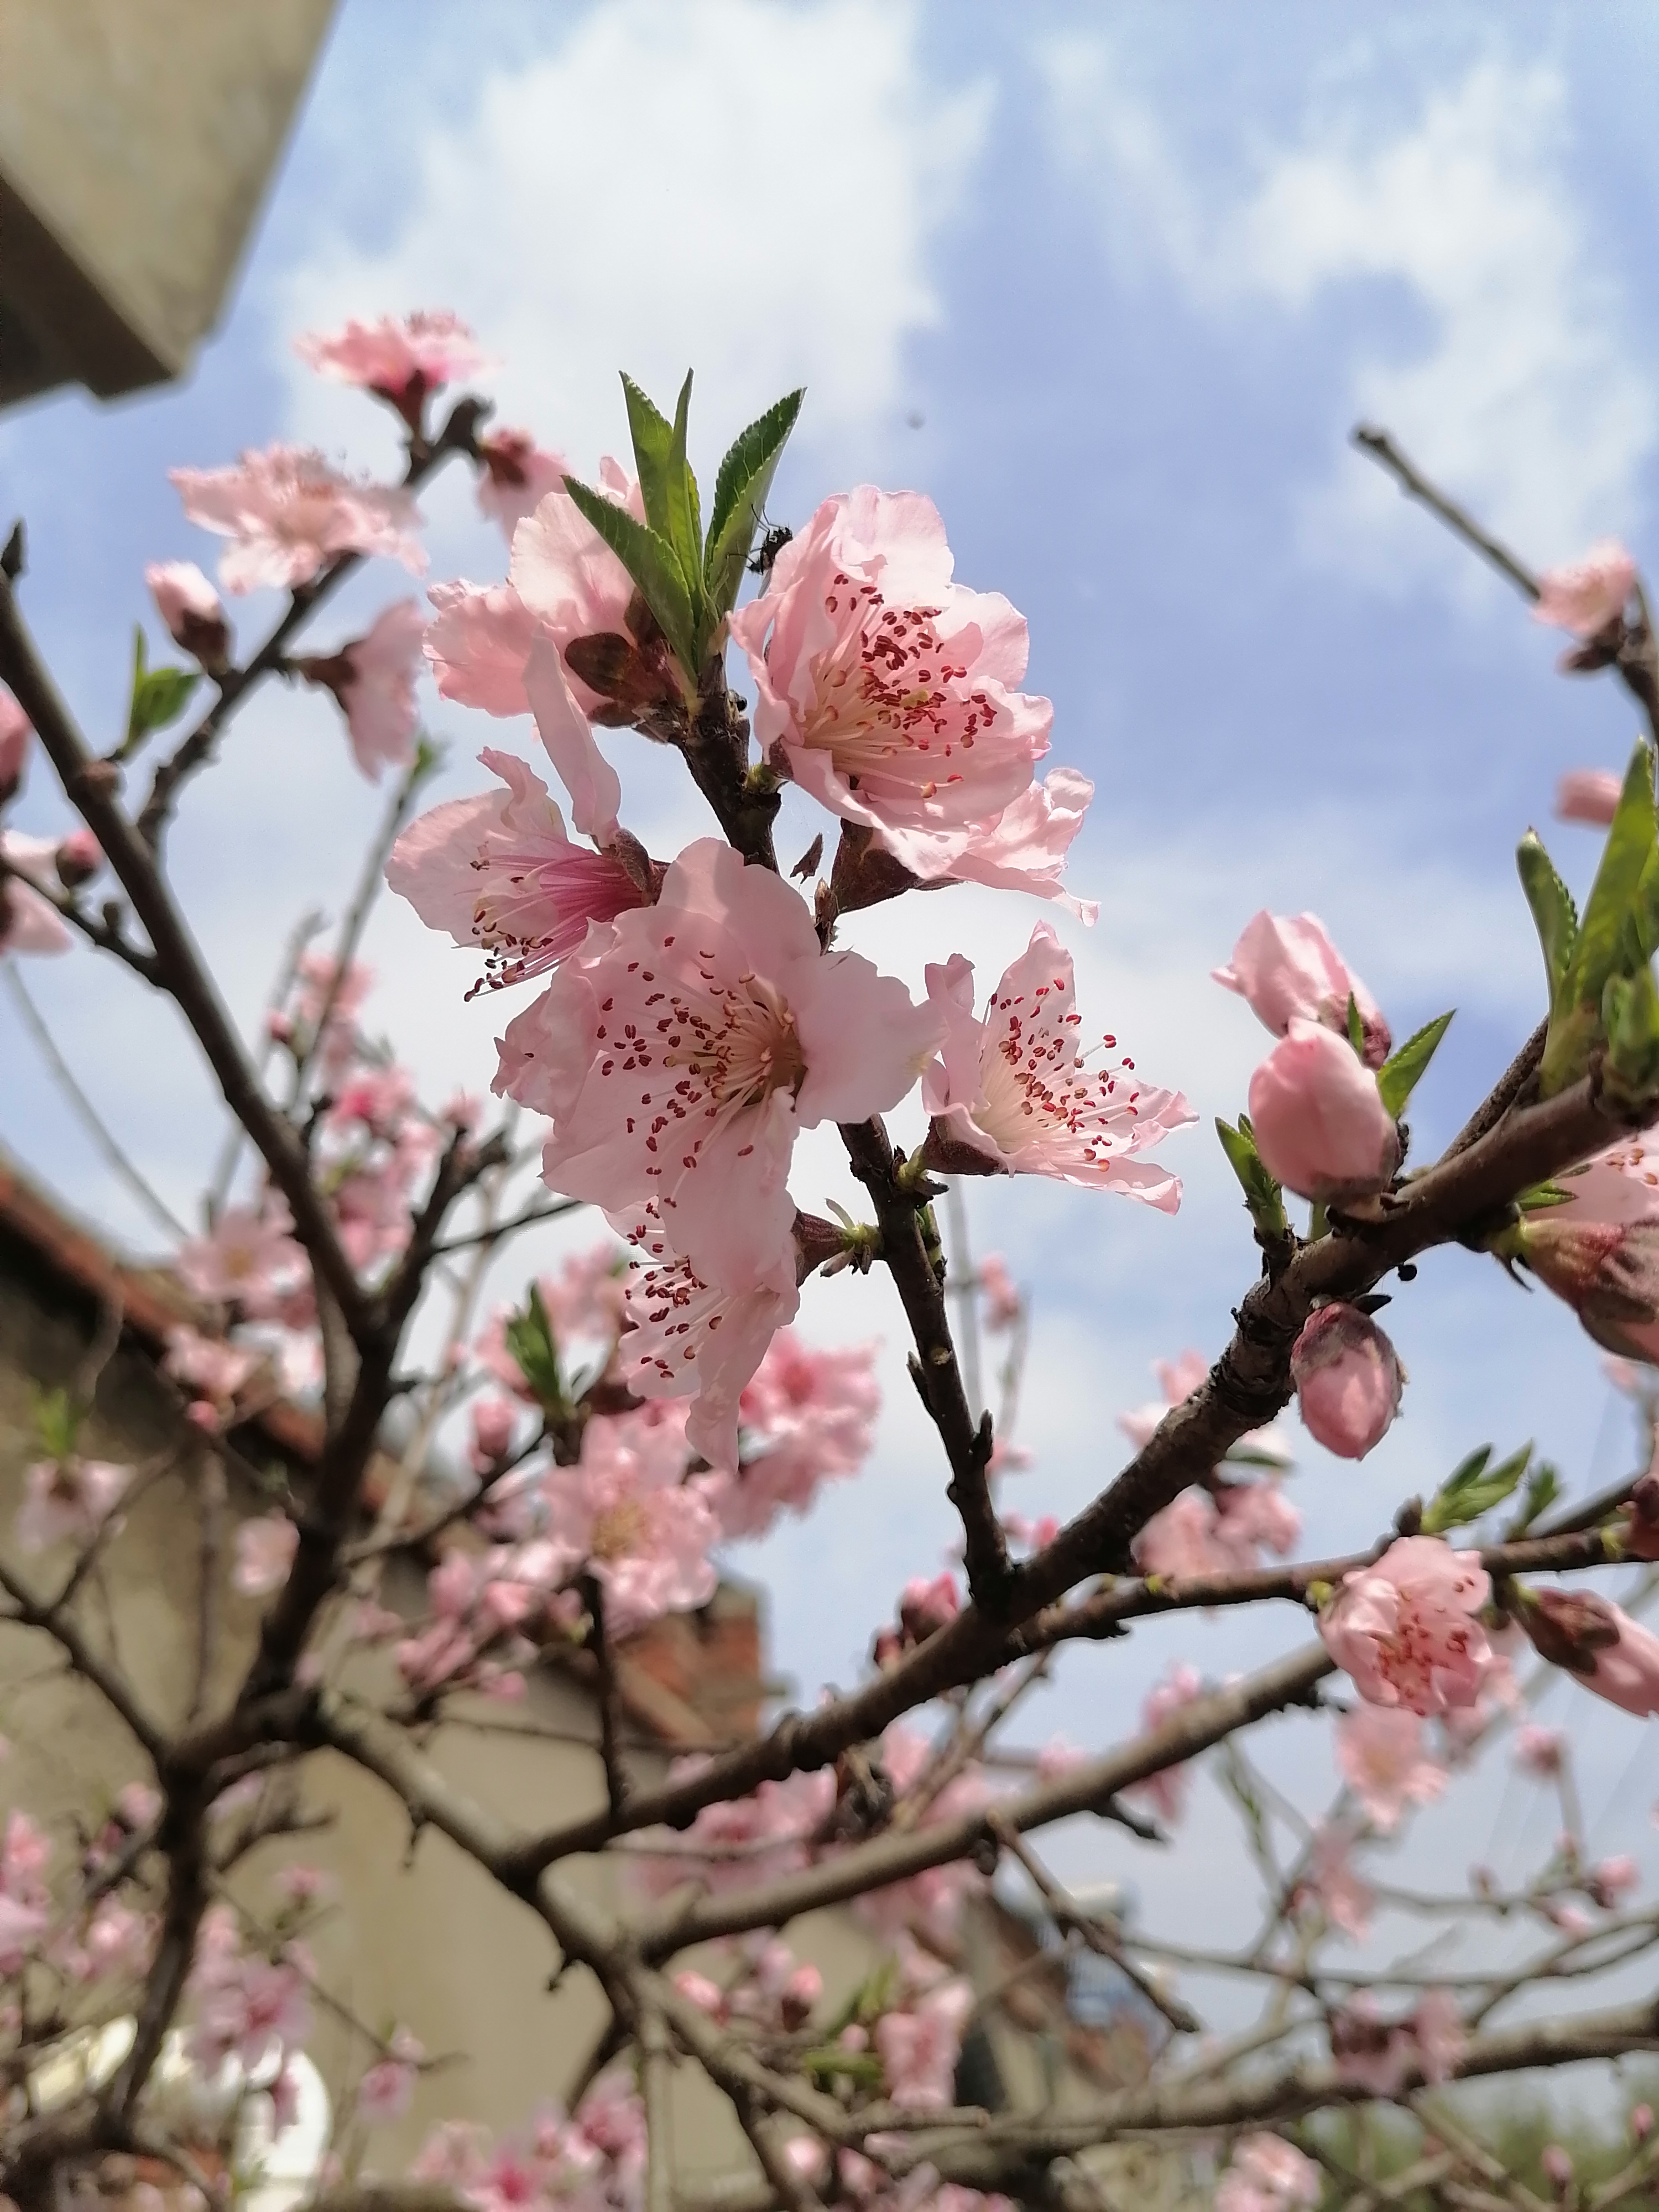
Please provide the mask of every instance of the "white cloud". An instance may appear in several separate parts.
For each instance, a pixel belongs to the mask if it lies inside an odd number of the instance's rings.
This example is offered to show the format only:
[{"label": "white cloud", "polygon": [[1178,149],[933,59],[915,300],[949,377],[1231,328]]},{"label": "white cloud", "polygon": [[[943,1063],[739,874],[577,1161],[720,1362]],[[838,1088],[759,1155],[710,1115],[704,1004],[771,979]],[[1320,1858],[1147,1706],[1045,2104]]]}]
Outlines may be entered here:
[{"label": "white cloud", "polygon": [[[1044,52],[1062,158],[1097,192],[1111,251],[1124,270],[1164,267],[1206,314],[1231,320],[1266,302],[1296,318],[1357,295],[1339,410],[1344,419],[1376,419],[1539,566],[1569,556],[1594,537],[1629,528],[1639,510],[1639,477],[1659,430],[1654,383],[1632,354],[1620,297],[1573,185],[1563,83],[1553,69],[1488,56],[1456,79],[1431,85],[1413,117],[1401,122],[1352,76],[1316,100],[1295,136],[1256,148],[1230,183],[1217,162],[1183,160],[1164,118],[1129,85],[1106,44],[1076,40]],[[1310,552],[1359,565],[1380,579],[1450,555],[1378,471],[1346,455],[1331,479],[1307,496],[1303,515]]]},{"label": "white cloud", "polygon": [[[917,50],[917,9],[885,1],[620,0],[590,13],[531,65],[492,71],[465,118],[432,121],[402,225],[383,247],[340,239],[291,274],[281,293],[282,331],[438,303],[454,306],[506,361],[496,384],[503,420],[524,422],[586,468],[623,431],[616,372],[624,365],[654,394],[671,401],[689,363],[697,369],[705,439],[732,433],[796,382],[811,384],[805,437],[879,428],[902,399],[904,342],[939,317],[928,251],[964,186],[989,109],[988,84],[950,90],[926,80]],[[297,428],[329,443],[359,434],[362,414],[296,370],[293,404]]]}]

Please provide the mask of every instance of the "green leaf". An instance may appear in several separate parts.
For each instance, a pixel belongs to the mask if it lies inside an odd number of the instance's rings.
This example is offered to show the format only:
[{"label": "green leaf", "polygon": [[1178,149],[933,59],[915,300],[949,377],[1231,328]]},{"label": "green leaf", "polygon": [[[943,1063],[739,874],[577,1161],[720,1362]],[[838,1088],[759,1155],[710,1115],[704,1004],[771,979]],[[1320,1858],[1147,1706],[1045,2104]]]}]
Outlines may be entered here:
[{"label": "green leaf", "polygon": [[1545,960],[1549,1006],[1553,1010],[1576,945],[1578,926],[1575,904],[1536,834],[1529,830],[1517,849],[1517,869],[1534,921]]},{"label": "green leaf", "polygon": [[1364,1029],[1355,995],[1351,992],[1348,998],[1346,1012],[1346,1031],[1349,1042],[1357,1056],[1364,1058]]},{"label": "green leaf", "polygon": [[1533,1448],[1530,1443],[1495,1468],[1489,1467],[1491,1447],[1483,1447],[1468,1455],[1452,1474],[1425,1510],[1421,1523],[1422,1533],[1432,1535],[1472,1522],[1512,1494],[1528,1469]]},{"label": "green leaf", "polygon": [[1552,1181],[1534,1185],[1518,1194],[1514,1202],[1522,1213],[1546,1211],[1569,1202],[1574,1194]]},{"label": "green leaf", "polygon": [[689,409],[693,374],[689,371],[678,398],[672,430],[666,483],[666,522],[660,528],[677,554],[695,600],[702,596],[702,544],[698,488],[689,462],[687,446]]},{"label": "green leaf", "polygon": [[1288,1235],[1288,1223],[1283,1203],[1282,1188],[1261,1160],[1248,1119],[1241,1115],[1239,1126],[1236,1127],[1218,1117],[1215,1125],[1220,1143],[1243,1193],[1246,1205],[1259,1231],[1273,1239]]},{"label": "green leaf", "polygon": [[566,477],[566,489],[579,510],[623,562],[647,602],[678,661],[689,691],[694,691],[700,659],[690,591],[672,547],[665,538],[574,477]]},{"label": "green leaf", "polygon": [[1602,1015],[1608,1045],[1602,1069],[1602,1086],[1613,1105],[1641,1108],[1659,1091],[1659,997],[1651,967],[1644,963],[1632,975],[1611,976],[1603,994]]},{"label": "green leaf", "polygon": [[623,372],[622,382],[647,524],[665,538],[670,537],[668,481],[673,437],[672,426],[634,380]]},{"label": "green leaf", "polygon": [[179,718],[200,680],[200,671],[167,666],[149,670],[143,629],[135,626],[134,657],[126,735],[116,757],[125,758],[140,746],[149,735]]},{"label": "green leaf", "polygon": [[1504,1541],[1516,1541],[1561,1494],[1561,1481],[1557,1469],[1547,1462],[1540,1462],[1528,1471],[1516,1514],[1504,1531]]},{"label": "green leaf", "polygon": [[502,1331],[507,1348],[519,1367],[529,1389],[546,1411],[556,1413],[563,1409],[564,1394],[555,1340],[538,1286],[532,1284],[525,1311],[509,1316]]},{"label": "green leaf", "polygon": [[1583,1074],[1596,1037],[1607,983],[1620,969],[1620,948],[1633,927],[1638,935],[1638,900],[1656,845],[1656,814],[1652,754],[1643,742],[1632,752],[1621,793],[1567,969],[1558,994],[1540,1073],[1540,1096],[1551,1096]]},{"label": "green leaf", "polygon": [[723,617],[734,604],[784,445],[798,417],[805,394],[803,387],[786,396],[739,434],[723,459],[717,476],[705,556],[705,581],[715,617]]},{"label": "green leaf", "polygon": [[70,1456],[74,1451],[80,1420],[69,1392],[62,1389],[36,1392],[33,1410],[35,1427],[41,1449],[46,1457],[56,1462]]},{"label": "green leaf", "polygon": [[1390,1115],[1397,1119],[1427,1067],[1454,1015],[1451,1011],[1425,1024],[1395,1051],[1377,1073],[1377,1087]]}]

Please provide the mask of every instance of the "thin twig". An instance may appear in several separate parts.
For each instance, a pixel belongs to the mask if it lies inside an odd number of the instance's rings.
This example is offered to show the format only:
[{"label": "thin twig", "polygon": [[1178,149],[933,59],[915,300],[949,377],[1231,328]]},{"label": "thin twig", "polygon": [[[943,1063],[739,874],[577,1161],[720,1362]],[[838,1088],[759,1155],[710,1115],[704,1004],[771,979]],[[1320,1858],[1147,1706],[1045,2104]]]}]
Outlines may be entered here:
[{"label": "thin twig", "polygon": [[595,1658],[600,1724],[600,1748],[609,1803],[613,1818],[622,1816],[629,1793],[628,1778],[622,1762],[619,1743],[619,1706],[611,1642],[606,1627],[604,1591],[597,1576],[588,1572],[581,1577],[580,1590],[591,1624],[587,1641]]},{"label": "thin twig", "polygon": [[1419,472],[1387,432],[1373,425],[1360,424],[1352,432],[1352,443],[1394,476],[1407,496],[1413,498],[1434,513],[1449,530],[1513,584],[1530,601],[1537,601],[1540,590],[1539,580],[1506,548],[1463,509]]},{"label": "thin twig", "polygon": [[170,1242],[182,1243],[190,1233],[135,1165],[80,1085],[62,1055],[46,1023],[27,988],[15,958],[7,958],[3,963],[6,983],[21,1018],[46,1060],[54,1080],[107,1163],[140,1204],[165,1229]]}]

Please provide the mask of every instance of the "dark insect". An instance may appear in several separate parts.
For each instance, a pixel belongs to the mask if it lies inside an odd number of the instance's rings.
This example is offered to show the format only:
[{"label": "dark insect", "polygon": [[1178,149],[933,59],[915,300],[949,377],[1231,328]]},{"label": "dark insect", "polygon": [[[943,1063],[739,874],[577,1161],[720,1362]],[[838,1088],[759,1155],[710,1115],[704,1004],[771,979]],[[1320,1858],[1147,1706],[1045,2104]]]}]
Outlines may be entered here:
[{"label": "dark insect", "polygon": [[775,525],[768,527],[755,556],[747,564],[749,573],[759,576],[769,576],[778,555],[793,537],[793,531],[787,526]]}]

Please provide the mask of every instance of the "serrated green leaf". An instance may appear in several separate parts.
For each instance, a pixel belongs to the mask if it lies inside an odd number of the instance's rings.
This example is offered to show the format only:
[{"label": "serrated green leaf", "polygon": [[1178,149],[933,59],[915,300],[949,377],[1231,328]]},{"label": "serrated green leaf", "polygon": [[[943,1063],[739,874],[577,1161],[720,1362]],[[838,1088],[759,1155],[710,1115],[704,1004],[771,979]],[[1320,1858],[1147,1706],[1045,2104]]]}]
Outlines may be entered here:
[{"label": "serrated green leaf", "polygon": [[1540,1095],[1549,1097],[1583,1074],[1597,1034],[1606,985],[1619,970],[1620,947],[1633,927],[1642,882],[1656,850],[1656,814],[1652,755],[1645,743],[1638,743],[1632,753],[1618,805],[1569,963],[1557,995],[1540,1073]]},{"label": "serrated green leaf", "polygon": [[564,1393],[555,1339],[539,1288],[532,1283],[525,1311],[511,1315],[505,1322],[503,1334],[505,1344],[532,1394],[546,1411],[557,1412],[564,1407]]},{"label": "serrated green leaf", "polygon": [[690,691],[694,691],[700,659],[691,597],[676,553],[665,538],[574,477],[566,477],[566,489],[579,510],[623,562],[644,598],[675,656]]},{"label": "serrated green leaf", "polygon": [[1517,1512],[1503,1533],[1505,1542],[1516,1541],[1560,1496],[1562,1487],[1558,1470],[1548,1462],[1540,1462],[1528,1471]]},{"label": "serrated green leaf", "polygon": [[666,483],[667,521],[663,532],[677,554],[695,600],[702,597],[702,545],[698,488],[689,462],[687,446],[689,408],[693,377],[689,370],[678,400],[672,430]]},{"label": "serrated green leaf", "polygon": [[1407,1039],[1384,1064],[1377,1074],[1378,1090],[1390,1115],[1397,1119],[1427,1067],[1454,1015],[1451,1011],[1430,1022]]},{"label": "serrated green leaf", "polygon": [[1537,931],[1546,965],[1548,1005],[1553,1010],[1577,942],[1578,925],[1575,903],[1536,834],[1529,830],[1521,842],[1516,856],[1518,872]]},{"label": "serrated green leaf", "polygon": [[1529,1464],[1533,1446],[1529,1443],[1496,1467],[1489,1467],[1490,1447],[1483,1448],[1462,1462],[1425,1510],[1421,1523],[1422,1533],[1431,1535],[1471,1523],[1509,1497],[1519,1484]]},{"label": "serrated green leaf", "polygon": [[804,387],[787,395],[739,434],[723,459],[717,475],[705,556],[705,581],[715,619],[723,617],[734,604],[782,450],[798,417],[805,395]]},{"label": "serrated green leaf", "polygon": [[624,372],[621,379],[647,523],[664,537],[668,538],[668,478],[673,437],[673,427],[637,383]]},{"label": "serrated green leaf", "polygon": [[1603,1086],[1612,1104],[1625,1107],[1641,1107],[1659,1091],[1659,994],[1650,966],[1644,963],[1632,975],[1610,977],[1602,999],[1602,1020],[1608,1044],[1602,1070]]},{"label": "serrated green leaf", "polygon": [[1517,1194],[1514,1203],[1522,1213],[1547,1211],[1568,1202],[1575,1194],[1553,1182],[1547,1182],[1531,1187]]}]

